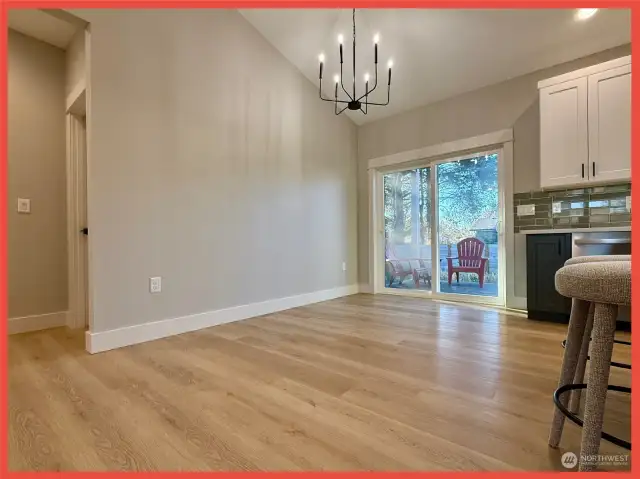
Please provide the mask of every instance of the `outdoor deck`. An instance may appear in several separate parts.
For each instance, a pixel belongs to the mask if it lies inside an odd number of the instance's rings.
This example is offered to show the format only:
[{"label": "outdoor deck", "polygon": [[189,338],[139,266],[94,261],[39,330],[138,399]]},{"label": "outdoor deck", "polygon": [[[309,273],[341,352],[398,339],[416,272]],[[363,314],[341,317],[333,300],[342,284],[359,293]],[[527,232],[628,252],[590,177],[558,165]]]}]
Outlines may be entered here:
[{"label": "outdoor deck", "polygon": [[[440,283],[440,293],[449,293],[482,296],[490,296],[494,297],[498,295],[498,288],[497,283],[485,283],[482,289],[480,288],[478,283],[468,282],[461,282],[456,284],[455,279],[450,287],[446,281]],[[421,282],[420,287],[416,288],[412,278],[407,278],[400,284],[396,280],[391,288],[396,289],[416,290],[431,291],[430,287],[425,285]]]}]

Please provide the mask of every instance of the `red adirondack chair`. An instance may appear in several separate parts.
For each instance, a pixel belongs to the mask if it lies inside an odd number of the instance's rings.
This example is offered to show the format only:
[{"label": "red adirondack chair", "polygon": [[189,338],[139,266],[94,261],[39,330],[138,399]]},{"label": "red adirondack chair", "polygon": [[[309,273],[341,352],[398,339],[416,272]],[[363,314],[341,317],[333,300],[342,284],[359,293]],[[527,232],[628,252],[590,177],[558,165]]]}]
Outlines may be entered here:
[{"label": "red adirondack chair", "polygon": [[[447,257],[448,269],[448,284],[451,285],[453,273],[457,274],[456,275],[457,282],[459,282],[459,272],[477,273],[479,279],[479,287],[483,288],[485,270],[487,259],[482,256],[484,251],[485,243],[476,238],[471,237],[461,240],[457,245],[458,257]],[[457,259],[458,265],[454,266],[453,261]]]}]

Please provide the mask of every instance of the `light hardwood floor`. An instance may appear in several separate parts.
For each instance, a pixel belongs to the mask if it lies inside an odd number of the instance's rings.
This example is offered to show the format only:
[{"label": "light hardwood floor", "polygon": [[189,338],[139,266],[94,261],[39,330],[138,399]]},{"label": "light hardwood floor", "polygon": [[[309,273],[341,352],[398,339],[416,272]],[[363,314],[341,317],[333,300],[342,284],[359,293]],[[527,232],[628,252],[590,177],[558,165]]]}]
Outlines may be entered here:
[{"label": "light hardwood floor", "polygon": [[[550,397],[557,383],[566,326],[532,321],[487,310],[394,296],[357,295],[90,356],[84,349],[82,333],[58,329],[9,337],[9,468],[15,470],[561,470],[560,457],[564,451],[579,452],[580,429],[567,422],[561,449],[553,450],[546,445],[553,405]],[[629,438],[630,397],[611,392],[604,426],[611,432]],[[612,369],[611,383],[630,385],[630,372]],[[630,361],[629,348],[616,345],[616,359]],[[628,453],[603,441],[601,453]]]}]

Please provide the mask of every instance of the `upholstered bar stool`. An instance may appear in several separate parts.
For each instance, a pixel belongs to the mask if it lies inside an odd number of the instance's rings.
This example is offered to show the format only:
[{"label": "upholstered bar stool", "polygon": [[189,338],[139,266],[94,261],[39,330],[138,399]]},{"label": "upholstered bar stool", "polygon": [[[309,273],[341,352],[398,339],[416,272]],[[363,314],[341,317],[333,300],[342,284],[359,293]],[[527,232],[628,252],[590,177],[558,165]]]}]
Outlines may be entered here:
[{"label": "upholstered bar stool", "polygon": [[[622,446],[623,441],[602,432],[602,428],[607,390],[626,390],[616,386],[609,386],[608,382],[618,307],[620,305],[629,305],[631,298],[631,261],[612,261],[610,262],[588,262],[564,266],[556,273],[555,282],[557,291],[564,296],[572,298],[573,302],[565,351],[558,389],[554,395],[557,406],[555,410],[549,438],[549,446],[557,447],[561,438],[566,413],[570,414],[566,407],[567,400],[562,393],[571,390],[571,382],[574,378],[586,327],[589,307],[592,302],[594,307],[589,376],[583,421],[574,421],[583,426],[581,446],[581,457],[598,454],[601,436]],[[580,463],[580,471],[594,470],[595,465],[591,463]]]},{"label": "upholstered bar stool", "polygon": [[[587,315],[585,329],[582,342],[574,379],[574,384],[578,384],[583,383],[585,374],[593,323],[594,305],[591,304]],[[631,261],[631,255],[598,255],[596,256],[581,256],[568,259],[565,263],[565,266],[574,264],[613,261]],[[569,410],[574,413],[578,413],[581,399],[581,389],[572,390],[569,406]],[[612,365],[619,367],[626,367],[627,365],[612,363]],[[627,341],[616,341],[614,341],[621,344],[630,345]],[[575,300],[572,300],[572,309],[573,305]]]}]

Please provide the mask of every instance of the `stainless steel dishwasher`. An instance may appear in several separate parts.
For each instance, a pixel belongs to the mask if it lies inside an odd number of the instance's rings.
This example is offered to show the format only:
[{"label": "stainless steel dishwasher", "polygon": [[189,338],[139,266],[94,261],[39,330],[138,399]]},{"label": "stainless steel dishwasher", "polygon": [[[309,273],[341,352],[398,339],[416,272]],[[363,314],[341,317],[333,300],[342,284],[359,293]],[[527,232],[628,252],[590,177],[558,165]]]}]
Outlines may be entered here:
[{"label": "stainless steel dishwasher", "polygon": [[[602,255],[631,254],[631,231],[625,231],[623,232],[576,232],[572,233],[572,257],[594,255]],[[630,321],[631,316],[629,307],[619,307],[619,313],[618,320],[623,321]]]}]

